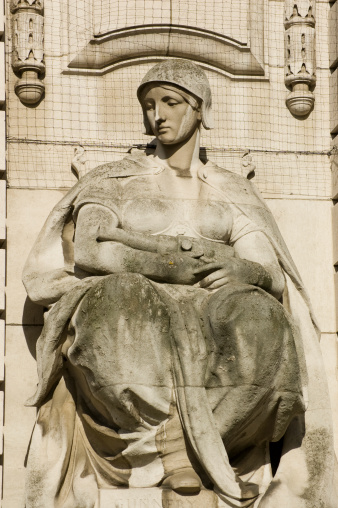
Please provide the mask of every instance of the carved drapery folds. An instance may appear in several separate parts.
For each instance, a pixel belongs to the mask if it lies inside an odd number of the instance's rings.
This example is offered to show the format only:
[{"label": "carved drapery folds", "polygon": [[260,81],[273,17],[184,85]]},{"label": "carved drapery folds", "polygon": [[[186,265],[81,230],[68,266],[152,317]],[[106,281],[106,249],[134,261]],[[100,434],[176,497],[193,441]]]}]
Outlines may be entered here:
[{"label": "carved drapery folds", "polygon": [[15,85],[15,91],[22,103],[29,104],[35,104],[39,102],[43,95],[45,89],[42,79],[45,70],[44,57],[44,29],[43,6],[43,0],[12,0],[11,3],[13,44],[12,59],[12,67],[14,71],[20,78]]},{"label": "carved drapery folds", "polygon": [[294,116],[303,117],[310,113],[313,107],[315,99],[313,92],[316,82],[315,34],[315,0],[285,0],[285,17],[284,21],[285,31],[285,84],[291,91],[286,100],[287,107]]}]

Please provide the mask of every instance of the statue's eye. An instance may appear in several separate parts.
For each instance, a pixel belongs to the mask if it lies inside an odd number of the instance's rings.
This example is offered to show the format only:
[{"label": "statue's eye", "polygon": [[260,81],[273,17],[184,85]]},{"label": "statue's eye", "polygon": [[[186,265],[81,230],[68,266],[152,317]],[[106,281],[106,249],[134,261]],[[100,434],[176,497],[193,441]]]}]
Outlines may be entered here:
[{"label": "statue's eye", "polygon": [[149,102],[150,103],[145,103],[145,105],[144,106],[147,111],[154,109],[154,104]]},{"label": "statue's eye", "polygon": [[168,101],[167,105],[168,104],[171,108],[172,107],[178,104],[176,101]]}]

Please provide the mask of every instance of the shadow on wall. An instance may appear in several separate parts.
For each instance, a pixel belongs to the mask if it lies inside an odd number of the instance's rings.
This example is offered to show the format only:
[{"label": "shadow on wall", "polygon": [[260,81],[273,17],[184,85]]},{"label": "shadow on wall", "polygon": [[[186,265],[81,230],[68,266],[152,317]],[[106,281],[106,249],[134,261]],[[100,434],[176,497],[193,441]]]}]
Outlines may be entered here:
[{"label": "shadow on wall", "polygon": [[23,308],[22,323],[23,329],[27,344],[27,346],[32,356],[36,359],[36,344],[37,340],[40,335],[42,328],[44,320],[43,316],[44,312],[44,308],[42,306],[38,305],[33,302],[27,297]]}]

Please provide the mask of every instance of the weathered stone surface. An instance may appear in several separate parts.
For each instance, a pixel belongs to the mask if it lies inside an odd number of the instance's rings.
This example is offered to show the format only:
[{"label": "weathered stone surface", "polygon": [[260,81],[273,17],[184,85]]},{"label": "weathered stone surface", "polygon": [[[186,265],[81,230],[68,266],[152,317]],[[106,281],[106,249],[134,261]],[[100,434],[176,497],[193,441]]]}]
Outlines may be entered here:
[{"label": "weathered stone surface", "polygon": [[[318,200],[311,201],[299,199],[268,199],[267,203],[272,211],[293,258],[300,272],[305,285],[310,295],[312,304],[322,332],[335,332],[336,328],[333,268],[331,216],[333,208],[329,200],[324,201]],[[327,249],[323,250],[322,244],[327,245]]]},{"label": "weathered stone surface", "polygon": [[[16,79],[9,68],[8,124],[9,184],[10,195],[8,222],[10,229],[7,283],[7,314],[11,324],[42,324],[42,308],[27,301],[20,279],[25,258],[50,209],[62,196],[62,192],[77,182],[70,170],[75,150],[85,147],[81,169],[84,174],[100,163],[121,160],[132,143],[144,143],[149,140],[141,132],[142,115],[134,93],[141,78],[154,63],[140,60],[122,66],[93,69],[70,68],[69,64],[93,41],[102,42],[108,30],[121,29],[129,54],[133,51],[126,29],[134,23],[166,23],[171,13],[173,22],[187,24],[194,27],[186,41],[181,37],[186,27],[173,36],[186,51],[197,31],[199,43],[189,46],[198,57],[208,58],[209,41],[203,40],[203,30],[217,31],[228,40],[222,47],[231,48],[233,38],[244,44],[250,41],[243,54],[253,56],[249,70],[263,69],[265,76],[238,76],[215,71],[208,66],[206,71],[213,90],[216,130],[203,133],[201,145],[206,147],[208,156],[222,167],[240,174],[243,154],[249,149],[256,171],[255,183],[271,199],[269,203],[307,288],[324,335],[321,344],[330,387],[331,404],[336,415],[335,351],[334,342],[335,332],[332,243],[330,219],[331,175],[327,153],[330,147],[329,100],[329,47],[334,52],[337,40],[335,27],[328,32],[328,14],[336,12],[337,2],[317,0],[316,17],[317,84],[315,110],[301,122],[290,115],[285,106],[286,90],[284,84],[284,1],[250,2],[251,10],[248,19],[249,2],[223,2],[222,11],[226,17],[215,11],[216,2],[171,2],[121,2],[81,0],[66,2],[45,0],[45,43],[48,72],[45,81],[48,91],[45,101],[33,109],[20,104],[13,92]],[[22,376],[16,350],[10,349],[6,370],[9,374],[9,394],[12,406],[9,422],[15,426],[5,426],[12,445],[4,455],[5,508],[23,507],[24,458],[34,418],[22,412],[21,383],[14,383],[15,375]],[[296,492],[302,476],[290,466],[303,460],[301,454],[291,454],[284,473],[297,479]],[[29,361],[30,369],[22,373],[30,386],[28,396],[34,392],[35,378],[34,364]],[[134,467],[133,486],[145,479],[150,473]],[[150,29],[142,40],[142,25],[138,31],[139,41],[152,44]],[[4,171],[5,144],[0,147],[0,173]],[[301,16],[306,15],[308,0],[298,2]],[[98,62],[106,62],[110,54],[97,51]],[[317,507],[314,488],[316,478],[311,484],[310,496]],[[279,499],[290,507],[291,503],[284,492]],[[333,93],[332,111],[335,116],[336,91]],[[15,344],[18,351],[25,347],[24,340]],[[223,53],[213,55],[214,59],[226,57]],[[110,41],[113,51],[117,49],[116,41]],[[36,335],[29,342],[33,351]],[[229,64],[243,65],[233,58]],[[138,370],[137,357],[131,364]],[[14,440],[21,431],[16,448]],[[5,97],[3,86],[0,101]],[[315,437],[313,444],[322,442]],[[135,50],[143,50],[140,43]],[[4,138],[0,130],[0,143]],[[99,355],[94,346],[95,358]],[[132,4],[137,8],[128,10]]]},{"label": "weathered stone surface", "polygon": [[337,134],[338,130],[338,69],[335,69],[333,73],[331,74],[330,79],[330,122],[331,134]]},{"label": "weathered stone surface", "polygon": [[4,364],[5,344],[5,321],[4,319],[0,319],[0,382],[4,381],[4,373],[5,375],[4,368]]},{"label": "weathered stone surface", "polygon": [[332,150],[331,161],[332,183],[332,193],[331,195],[333,200],[338,200],[338,147],[336,147],[336,143],[334,138],[332,144]]},{"label": "weathered stone surface", "polygon": [[333,257],[334,265],[338,267],[338,214],[338,207],[336,203],[333,207],[332,212],[332,219],[333,239]]},{"label": "weathered stone surface", "polygon": [[0,249],[0,313],[4,310],[5,310],[6,306],[5,301],[6,303],[5,291],[6,269],[6,252],[4,249]]},{"label": "weathered stone surface", "polygon": [[6,238],[6,181],[4,180],[0,180],[0,245]]},{"label": "weathered stone surface", "polygon": [[[290,508],[333,502],[333,437],[329,398],[312,311],[302,282],[268,208],[247,179],[200,160],[200,127],[212,127],[210,86],[204,73],[189,61],[168,60],[149,70],[138,91],[147,134],[158,138],[154,154],[136,150],[119,162],[108,164],[85,175],[54,208],[41,231],[24,267],[23,282],[32,301],[49,307],[38,349],[39,388],[28,404],[40,407],[28,457],[26,508],[41,508],[57,500],[61,505],[97,505],[101,484],[129,487],[132,492],[121,491],[120,505],[124,495],[140,496],[137,487],[163,486],[162,504],[189,506],[188,495],[195,496],[194,506],[218,503],[243,507],[251,500],[263,508],[272,508],[284,499]],[[272,473],[269,443],[284,438],[284,448],[275,477]],[[312,489],[311,504],[307,502],[308,480]],[[295,491],[294,476],[302,478]],[[304,425],[307,438],[301,439]],[[205,481],[210,491],[202,488]]]},{"label": "weathered stone surface", "polygon": [[25,475],[25,467],[27,451],[36,415],[36,410],[25,406],[25,402],[34,390],[37,382],[36,363],[31,351],[35,354],[35,343],[41,328],[33,326],[22,328],[18,326],[8,326],[6,332],[6,384],[4,440],[4,457],[6,457],[6,465],[3,471],[3,505],[7,508],[22,508],[26,505],[24,501]]},{"label": "weathered stone surface", "polygon": [[[329,334],[322,334],[321,341],[321,347],[329,388],[330,399],[332,411],[332,416],[334,427],[334,442],[336,455],[338,458],[338,430],[337,426],[338,418],[338,388],[337,369],[336,365],[338,353],[337,335],[334,332]],[[336,279],[336,285],[338,282]]]},{"label": "weathered stone surface", "polygon": [[337,32],[338,20],[338,5],[336,1],[331,4],[329,15],[329,47],[330,67],[333,68],[337,67],[338,61],[338,36]]},{"label": "weathered stone surface", "polygon": [[217,495],[213,492],[202,490],[198,495],[186,496],[181,496],[173,491],[169,491],[163,490],[162,497],[162,508],[205,508],[206,506],[209,508],[218,508],[219,504],[217,501]]},{"label": "weathered stone surface", "polygon": [[56,203],[62,196],[62,192],[54,190],[38,190],[8,189],[7,247],[8,254],[7,267],[7,286],[6,290],[7,298],[7,323],[21,325],[39,325],[43,324],[42,308],[34,304],[27,299],[27,294],[22,283],[22,273],[27,254],[33,245],[40,230],[46,218],[45,213],[46,208]]},{"label": "weathered stone surface", "polygon": [[156,488],[136,489],[101,489],[99,495],[100,495],[99,508],[207,508],[218,508],[217,497],[213,492],[201,491],[199,495],[182,496],[172,491],[168,490]]},{"label": "weathered stone surface", "polygon": [[152,508],[162,508],[162,490],[157,488],[136,489],[100,489],[99,494],[99,508],[139,508],[143,507]]}]

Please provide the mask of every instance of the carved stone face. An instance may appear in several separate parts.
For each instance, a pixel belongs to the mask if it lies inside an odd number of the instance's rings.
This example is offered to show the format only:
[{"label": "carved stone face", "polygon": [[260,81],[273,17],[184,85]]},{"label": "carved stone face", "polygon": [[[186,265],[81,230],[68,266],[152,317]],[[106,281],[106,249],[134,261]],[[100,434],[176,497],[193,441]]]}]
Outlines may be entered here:
[{"label": "carved stone face", "polygon": [[163,144],[168,145],[173,145],[184,141],[190,137],[200,126],[201,118],[200,110],[191,106],[180,93],[168,88],[160,86],[155,86],[149,90],[143,98],[142,105],[145,111],[152,130],[157,139]]}]

